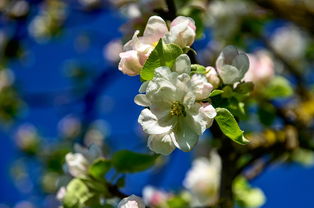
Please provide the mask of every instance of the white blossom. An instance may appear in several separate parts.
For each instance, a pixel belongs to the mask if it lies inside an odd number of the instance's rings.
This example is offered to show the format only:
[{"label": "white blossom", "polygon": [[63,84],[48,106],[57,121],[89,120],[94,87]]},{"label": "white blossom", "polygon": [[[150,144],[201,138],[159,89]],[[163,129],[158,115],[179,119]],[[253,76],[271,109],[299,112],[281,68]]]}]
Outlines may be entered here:
[{"label": "white blossom", "polygon": [[145,203],[154,207],[161,206],[162,206],[162,204],[166,202],[166,201],[169,197],[169,194],[163,191],[157,189],[151,186],[145,186],[143,190],[143,199]]},{"label": "white blossom", "polygon": [[130,196],[125,198],[120,201],[118,205],[118,208],[145,208],[145,205],[142,199],[134,195],[132,195]]},{"label": "white blossom", "polygon": [[[160,67],[156,69],[154,78],[150,81],[144,83],[140,89],[140,92],[146,92],[146,94],[140,94],[135,97],[135,103],[141,106],[148,107],[141,112],[138,121],[142,126],[143,130],[150,135],[148,139],[148,146],[152,151],[166,155],[171,153],[174,149],[176,147],[184,151],[190,151],[197,142],[199,137],[211,123],[208,118],[213,119],[216,115],[216,111],[205,111],[201,103],[196,102],[196,96],[198,88],[193,87],[190,75],[188,74],[191,70],[191,66],[186,64],[190,61],[182,61],[183,58],[189,59],[186,55],[177,58],[173,73],[168,67]],[[181,73],[176,72],[179,68]]]},{"label": "white blossom", "polygon": [[195,96],[196,100],[200,100],[208,98],[209,95],[213,88],[212,84],[209,83],[204,75],[200,74],[193,74],[191,78],[191,85],[193,89],[194,93],[195,91]]},{"label": "white blossom", "polygon": [[213,150],[210,155],[210,159],[203,157],[195,159],[192,164],[192,168],[189,170],[183,183],[184,187],[188,189],[193,197],[191,202],[192,206],[209,206],[214,205],[217,201],[219,197],[220,178],[221,170],[221,160],[219,155]]},{"label": "white blossom", "polygon": [[301,58],[304,54],[307,42],[306,38],[302,32],[297,28],[294,26],[286,26],[280,28],[276,30],[271,39],[271,44],[275,50],[275,51],[286,58],[291,59],[296,59]]},{"label": "white blossom", "polygon": [[192,18],[180,16],[173,20],[170,26],[170,31],[168,31],[168,28],[165,22],[161,17],[157,16],[153,16],[149,18],[142,37],[138,37],[139,31],[134,32],[133,38],[124,45],[122,54],[120,52],[120,57],[119,70],[128,75],[133,76],[138,75],[143,66],[160,39],[163,38],[166,43],[173,43],[178,45],[183,48],[190,46],[194,42],[196,29],[194,21]]},{"label": "white blossom", "polygon": [[76,144],[74,148],[76,152],[77,153],[69,153],[65,156],[66,164],[66,170],[74,177],[83,177],[87,174],[90,164],[96,159],[100,157],[101,157],[101,151],[98,146],[94,145],[93,145],[88,149],[84,148],[79,145]]},{"label": "white blossom", "polygon": [[253,54],[248,54],[250,65],[248,72],[245,75],[244,80],[247,81],[251,81],[255,83],[255,84],[264,83],[270,80],[274,75],[274,64],[272,59],[269,54],[265,51],[259,50],[261,51],[258,51]]},{"label": "white blossom", "polygon": [[205,76],[206,76],[208,82],[215,88],[217,88],[219,86],[220,82],[220,80],[216,71],[213,67],[209,66],[207,67],[206,68],[206,72]]},{"label": "white blossom", "polygon": [[167,35],[166,39],[168,42],[176,44],[183,48],[186,47],[191,46],[194,41],[196,34],[196,28],[195,23],[193,19],[189,17],[179,16],[173,20],[170,26],[170,31]]},{"label": "white blossom", "polygon": [[222,51],[216,61],[216,67],[218,71],[218,73],[222,80],[224,84],[233,84],[233,83],[241,81],[247,71],[248,71],[249,67],[249,60],[246,54],[242,52],[240,52],[233,46],[226,46]]},{"label": "white blossom", "polygon": [[58,191],[56,195],[56,198],[60,201],[62,201],[64,198],[67,192],[66,188],[63,186],[58,190]]},{"label": "white blossom", "polygon": [[142,37],[138,37],[139,31],[136,31],[133,36],[133,38],[124,45],[123,50],[124,52],[120,53],[121,60],[119,64],[119,70],[128,75],[133,76],[138,74],[146,61],[152,50],[153,50],[160,38],[162,38],[168,30],[167,26],[165,22],[161,17],[157,16],[151,16],[148,21]]}]

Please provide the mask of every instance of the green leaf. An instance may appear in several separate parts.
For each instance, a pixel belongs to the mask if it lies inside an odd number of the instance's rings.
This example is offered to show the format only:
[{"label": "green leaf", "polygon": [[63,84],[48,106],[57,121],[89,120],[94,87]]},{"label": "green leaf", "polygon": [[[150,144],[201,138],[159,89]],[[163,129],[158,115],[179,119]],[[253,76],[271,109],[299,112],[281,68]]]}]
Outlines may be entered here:
[{"label": "green leaf", "polygon": [[200,74],[206,74],[206,68],[204,66],[197,64],[192,64],[191,67],[191,73]]},{"label": "green leaf", "polygon": [[251,92],[251,90],[252,92],[254,88],[254,84],[251,82],[243,82],[239,84],[238,84],[236,88],[235,89],[236,92],[242,94],[246,94]]},{"label": "green leaf", "polygon": [[101,158],[93,162],[89,169],[89,174],[95,178],[98,179],[104,179],[104,175],[108,172],[111,166],[111,162],[110,161],[103,158]]},{"label": "green leaf", "polygon": [[264,91],[265,98],[266,97],[270,99],[277,98],[289,97],[293,94],[293,90],[288,80],[283,77],[279,76],[276,76],[276,77],[272,79],[266,87]]},{"label": "green leaf", "polygon": [[155,161],[158,156],[159,155],[152,155],[137,153],[126,150],[122,150],[115,153],[112,158],[112,164],[116,170],[122,173],[135,172],[137,172],[145,170],[149,168],[154,165]]},{"label": "green leaf", "polygon": [[87,185],[81,180],[76,178],[77,179],[73,179],[67,186],[67,191],[65,196],[63,202],[64,207],[69,208],[74,208],[79,207],[82,205],[94,196],[94,195],[89,189]]},{"label": "green leaf", "polygon": [[141,69],[140,75],[143,80],[150,80],[154,77],[154,73],[155,69],[161,66],[166,66],[170,68],[172,67],[177,57],[183,53],[182,49],[178,46],[174,44],[165,44],[162,39],[160,39],[154,50],[151,53],[144,65],[142,71]]},{"label": "green leaf", "polygon": [[223,90],[222,97],[225,98],[229,98],[233,96],[234,92],[233,93],[233,88],[230,86],[229,85],[225,86],[222,90]]},{"label": "green leaf", "polygon": [[257,114],[260,121],[263,125],[268,126],[272,125],[276,117],[276,111],[273,105],[269,103],[266,102],[262,102],[258,107],[258,109]]},{"label": "green leaf", "polygon": [[223,93],[225,91],[221,90],[214,90],[210,93],[209,97],[213,97]]},{"label": "green leaf", "polygon": [[223,108],[216,108],[217,114],[215,118],[216,122],[217,122],[222,132],[228,137],[239,144],[241,144],[243,145],[248,143],[249,141],[244,137],[243,132],[239,127],[237,122],[232,114],[227,109]]}]

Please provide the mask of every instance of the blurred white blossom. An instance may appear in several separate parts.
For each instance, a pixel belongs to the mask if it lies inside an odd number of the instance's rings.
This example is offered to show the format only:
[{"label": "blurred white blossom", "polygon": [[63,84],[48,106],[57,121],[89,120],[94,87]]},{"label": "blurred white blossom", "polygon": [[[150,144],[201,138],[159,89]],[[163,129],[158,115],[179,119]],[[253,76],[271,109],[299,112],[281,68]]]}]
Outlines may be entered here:
[{"label": "blurred white blossom", "polygon": [[102,155],[101,151],[97,145],[93,145],[88,149],[85,148],[77,144],[74,146],[75,152],[76,153],[69,153],[65,156],[66,164],[65,169],[74,177],[82,177],[86,176],[89,167],[92,162],[96,159],[102,156]]},{"label": "blurred white blossom", "polygon": [[188,171],[183,183],[184,187],[188,189],[193,197],[191,202],[192,206],[209,206],[214,205],[217,201],[219,197],[219,192],[221,172],[221,158],[215,151],[211,151],[209,160],[204,157],[198,158],[193,161],[191,169]]},{"label": "blurred white blossom", "polygon": [[134,195],[132,195],[130,196],[125,198],[120,201],[118,205],[118,208],[145,208],[145,205],[142,199]]},{"label": "blurred white blossom", "polygon": [[122,52],[123,48],[121,40],[117,39],[111,41],[105,46],[104,51],[104,57],[108,60],[112,62],[116,62],[120,60],[119,54]]},{"label": "blurred white blossom", "polygon": [[271,40],[271,44],[275,50],[277,52],[284,57],[290,59],[298,59],[304,56],[307,41],[305,36],[297,27],[289,25],[290,26],[285,26],[278,29],[275,32],[272,36]]},{"label": "blurred white blossom", "polygon": [[274,76],[274,71],[275,73],[274,67],[274,63],[271,57],[267,51],[259,50],[261,51],[258,51],[253,54],[248,54],[250,64],[248,72],[245,75],[244,80],[247,81],[251,81],[256,84],[266,83],[268,81]]},{"label": "blurred white blossom", "polygon": [[154,207],[162,206],[167,200],[169,198],[169,194],[163,191],[157,189],[151,186],[145,186],[143,190],[143,198],[144,202],[148,205],[150,205]]}]

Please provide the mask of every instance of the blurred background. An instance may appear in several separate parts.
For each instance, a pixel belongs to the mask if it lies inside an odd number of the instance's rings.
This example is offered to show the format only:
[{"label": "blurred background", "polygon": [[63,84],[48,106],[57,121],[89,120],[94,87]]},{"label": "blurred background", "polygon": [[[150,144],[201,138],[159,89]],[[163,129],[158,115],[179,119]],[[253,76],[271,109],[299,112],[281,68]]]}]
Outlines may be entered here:
[{"label": "blurred background", "polygon": [[[73,143],[89,144],[96,143],[109,154],[118,150],[126,149],[138,152],[150,152],[146,146],[146,136],[136,121],[141,109],[132,101],[141,83],[139,77],[130,77],[122,74],[117,67],[123,43],[130,38],[135,29],[143,29],[148,17],[154,14],[161,14],[166,2],[149,0],[130,1],[88,0],[0,0],[0,165],[0,208],[13,208],[58,207],[55,194],[63,180],[68,180],[63,172],[64,155],[72,149]],[[269,66],[274,74],[284,74],[293,89],[297,89],[301,80],[306,92],[313,92],[314,75],[313,71],[314,45],[313,39],[314,29],[314,0],[293,1],[289,0],[248,1],[234,0],[225,1],[176,1],[183,9],[178,13],[194,17],[198,29],[198,39],[194,45],[199,63],[206,65],[213,65],[218,53],[225,45],[232,44],[253,55],[258,51],[266,51],[271,60]],[[305,150],[288,163],[281,163],[270,166],[260,175],[253,180],[252,184],[261,188],[267,197],[264,207],[314,207],[313,194],[314,180],[313,151]],[[182,189],[182,182],[193,158],[199,154],[197,149],[187,154],[176,150],[161,167],[126,176],[126,185],[123,189],[124,193],[141,195],[143,187],[150,185],[169,191]],[[297,107],[298,111],[294,113],[313,131],[314,98],[304,104],[291,97],[273,101],[278,106],[289,104]],[[243,128],[253,131],[261,131],[266,127],[257,122],[258,118],[253,116],[248,122],[242,124]],[[282,122],[276,118],[270,126],[278,129],[282,126]],[[209,131],[199,143],[203,145],[210,136]],[[252,108],[252,115],[257,110]]]}]

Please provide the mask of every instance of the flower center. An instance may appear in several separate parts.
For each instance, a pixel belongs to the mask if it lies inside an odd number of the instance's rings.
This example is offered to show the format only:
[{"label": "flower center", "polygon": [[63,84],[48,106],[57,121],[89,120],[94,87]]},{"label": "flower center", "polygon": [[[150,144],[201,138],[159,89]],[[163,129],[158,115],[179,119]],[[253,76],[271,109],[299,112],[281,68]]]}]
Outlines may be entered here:
[{"label": "flower center", "polygon": [[173,116],[186,116],[185,108],[184,107],[180,102],[176,101],[172,103],[171,106],[170,115]]}]

